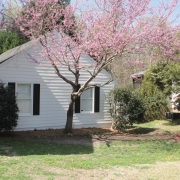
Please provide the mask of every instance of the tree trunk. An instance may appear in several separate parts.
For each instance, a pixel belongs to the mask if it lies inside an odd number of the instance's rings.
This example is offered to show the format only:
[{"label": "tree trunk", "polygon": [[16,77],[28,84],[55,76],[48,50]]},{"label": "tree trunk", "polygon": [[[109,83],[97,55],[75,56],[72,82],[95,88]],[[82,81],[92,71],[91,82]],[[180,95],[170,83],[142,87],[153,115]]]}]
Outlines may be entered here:
[{"label": "tree trunk", "polygon": [[75,101],[71,98],[69,105],[69,108],[67,112],[67,119],[65,128],[63,132],[65,134],[72,133],[72,129],[73,115],[73,106]]}]

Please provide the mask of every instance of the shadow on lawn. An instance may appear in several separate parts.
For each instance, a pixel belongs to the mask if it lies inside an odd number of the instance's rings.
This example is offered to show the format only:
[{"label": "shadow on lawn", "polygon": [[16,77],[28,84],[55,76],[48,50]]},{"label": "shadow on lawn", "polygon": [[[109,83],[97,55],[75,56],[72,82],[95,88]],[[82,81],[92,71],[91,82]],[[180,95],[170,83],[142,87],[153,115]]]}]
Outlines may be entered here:
[{"label": "shadow on lawn", "polygon": [[165,123],[163,123],[163,125],[170,126],[175,126],[180,125],[180,119],[175,119],[177,120],[167,120],[167,122]]},{"label": "shadow on lawn", "polygon": [[[39,155],[59,155],[84,154],[88,154],[93,153],[93,149],[92,138],[90,137],[84,138],[86,142],[85,145],[78,144],[73,143],[73,142],[75,138],[67,137],[64,136],[53,139],[53,138],[46,139],[46,138],[42,139],[42,138],[39,139],[35,137],[33,138],[25,138],[13,136],[11,136],[7,134],[2,135],[2,133],[0,133],[0,156],[18,156]],[[78,136],[77,139],[76,141],[78,141]]]},{"label": "shadow on lawn", "polygon": [[131,127],[127,127],[127,131],[132,134],[147,134],[151,132],[155,132],[154,131],[158,129],[156,128],[152,128],[142,127],[138,127],[134,126],[136,127],[133,126],[133,129],[131,125]]}]

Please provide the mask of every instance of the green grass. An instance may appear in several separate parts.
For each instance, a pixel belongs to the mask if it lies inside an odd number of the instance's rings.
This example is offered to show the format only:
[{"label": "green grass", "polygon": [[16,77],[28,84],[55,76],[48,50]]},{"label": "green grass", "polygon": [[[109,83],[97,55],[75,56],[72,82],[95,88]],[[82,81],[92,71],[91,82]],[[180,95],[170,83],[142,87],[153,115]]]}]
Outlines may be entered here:
[{"label": "green grass", "polygon": [[180,131],[180,121],[176,120],[172,121],[164,120],[156,120],[154,121],[153,121],[141,124],[136,124],[133,126],[129,126],[128,125],[127,130],[129,129],[134,130],[132,131],[136,134],[146,134],[150,132],[152,132],[158,129],[162,131],[165,131],[171,133],[175,133]]},{"label": "green grass", "polygon": [[34,179],[34,176],[45,176],[50,178],[57,175],[57,172],[51,172],[46,169],[53,168],[69,169],[77,168],[83,169],[106,168],[110,168],[114,166],[131,166],[137,164],[151,164],[156,162],[173,161],[180,161],[180,143],[176,143],[163,141],[138,141],[116,142],[110,143],[97,147],[88,146],[82,145],[67,145],[61,144],[23,141],[23,140],[8,140],[0,142],[0,175],[1,179],[11,179],[12,175],[16,179]]},{"label": "green grass", "polygon": [[[63,144],[43,142],[38,141],[22,140],[15,138],[0,138],[0,179],[4,180],[13,179],[21,180],[42,179],[51,179],[59,177],[65,178],[67,174],[66,175],[65,169],[69,172],[74,169],[96,169],[100,168],[109,169],[113,167],[128,166],[134,166],[141,164],[145,165],[149,164],[153,164],[157,162],[167,162],[180,161],[180,143],[176,143],[168,141],[136,141],[114,142],[99,146],[93,146],[69,144]],[[168,121],[155,121],[143,124],[139,124],[129,128],[138,134],[146,134],[154,131],[158,129],[172,133],[176,132],[180,130],[180,126]]]}]

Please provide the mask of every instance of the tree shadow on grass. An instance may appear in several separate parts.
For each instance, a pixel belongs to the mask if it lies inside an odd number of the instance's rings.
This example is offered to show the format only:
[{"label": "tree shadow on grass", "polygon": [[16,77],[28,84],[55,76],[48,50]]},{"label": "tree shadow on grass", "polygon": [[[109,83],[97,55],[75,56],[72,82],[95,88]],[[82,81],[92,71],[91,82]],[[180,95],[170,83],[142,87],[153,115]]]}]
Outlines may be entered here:
[{"label": "tree shadow on grass", "polygon": [[163,124],[163,125],[168,126],[175,126],[180,125],[180,119],[175,119],[173,120],[168,120],[164,123]]},{"label": "tree shadow on grass", "polygon": [[61,155],[82,154],[88,154],[93,153],[93,145],[91,136],[84,138],[86,142],[86,145],[78,144],[72,142],[75,138],[77,142],[79,137],[75,137],[61,136],[55,138],[53,137],[46,138],[48,137],[43,138],[33,137],[28,138],[28,137],[23,138],[23,137],[16,136],[14,132],[11,132],[7,133],[0,133],[0,156],[18,156],[39,155]]},{"label": "tree shadow on grass", "polygon": [[18,140],[7,140],[3,141],[0,141],[0,156],[19,156],[38,155],[62,155],[81,154],[88,154],[93,153],[93,146],[82,145],[78,144],[61,144],[49,142],[34,141]]},{"label": "tree shadow on grass", "polygon": [[132,134],[147,134],[151,132],[155,132],[153,131],[157,130],[157,128],[153,128],[141,127],[133,126],[129,126],[128,128],[127,126],[127,131]]}]

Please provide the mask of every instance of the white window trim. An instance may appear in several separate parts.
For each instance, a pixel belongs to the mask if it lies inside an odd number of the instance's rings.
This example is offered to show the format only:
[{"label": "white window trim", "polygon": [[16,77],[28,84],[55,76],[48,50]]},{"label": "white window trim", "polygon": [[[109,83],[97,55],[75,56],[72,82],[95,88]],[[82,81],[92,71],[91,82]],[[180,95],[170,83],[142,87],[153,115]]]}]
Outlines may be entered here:
[{"label": "white window trim", "polygon": [[[19,112],[18,114],[20,117],[25,116],[32,116],[33,112],[33,84],[31,83],[29,83],[25,82],[27,83],[21,82],[16,82],[15,85],[15,89],[16,95],[18,93],[17,90],[17,85],[20,84],[31,85],[31,96],[30,100],[31,98],[30,112],[31,113],[21,113]],[[18,98],[17,99],[18,101]]]},{"label": "white window trim", "polygon": [[81,111],[82,103],[81,104],[82,96],[80,96],[80,112],[81,114],[85,114],[94,113],[94,103],[95,99],[94,98],[95,88],[91,88],[92,90],[92,98],[83,98],[84,99],[92,99],[92,111],[83,111],[85,110]]}]

